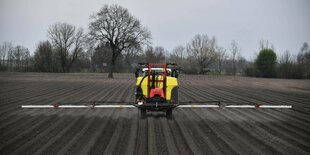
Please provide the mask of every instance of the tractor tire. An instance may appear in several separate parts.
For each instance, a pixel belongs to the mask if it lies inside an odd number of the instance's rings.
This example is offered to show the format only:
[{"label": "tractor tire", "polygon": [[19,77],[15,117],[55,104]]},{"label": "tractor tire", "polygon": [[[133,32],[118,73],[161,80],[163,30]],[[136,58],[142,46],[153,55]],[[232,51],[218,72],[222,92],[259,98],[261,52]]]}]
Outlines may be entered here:
[{"label": "tractor tire", "polygon": [[145,119],[147,115],[147,113],[146,109],[140,109],[140,117],[143,119]]},{"label": "tractor tire", "polygon": [[172,119],[172,114],[173,110],[172,109],[168,109],[166,112],[166,116],[168,119]]}]

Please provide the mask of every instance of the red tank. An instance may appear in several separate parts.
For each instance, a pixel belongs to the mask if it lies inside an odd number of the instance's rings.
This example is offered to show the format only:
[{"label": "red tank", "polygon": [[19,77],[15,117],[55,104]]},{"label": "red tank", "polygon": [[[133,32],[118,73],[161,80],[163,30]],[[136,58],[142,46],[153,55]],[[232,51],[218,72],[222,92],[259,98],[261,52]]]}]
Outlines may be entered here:
[{"label": "red tank", "polygon": [[150,92],[150,98],[154,98],[152,97],[158,96],[162,98],[165,98],[164,92],[162,88],[153,88],[155,89],[151,89]]}]

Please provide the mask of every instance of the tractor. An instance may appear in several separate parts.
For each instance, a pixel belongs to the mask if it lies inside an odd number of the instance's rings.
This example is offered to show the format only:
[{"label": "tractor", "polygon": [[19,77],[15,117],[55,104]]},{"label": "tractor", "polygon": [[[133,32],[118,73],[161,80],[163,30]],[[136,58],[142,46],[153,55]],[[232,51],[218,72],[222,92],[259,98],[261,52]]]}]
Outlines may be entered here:
[{"label": "tractor", "polygon": [[178,83],[177,79],[179,74],[179,69],[175,63],[161,63],[163,64],[155,63],[139,63],[135,73],[136,79],[136,90],[135,94],[136,98],[135,103],[137,108],[139,108],[142,118],[146,117],[148,111],[160,111],[165,112],[167,117],[172,117],[172,113],[174,108],[178,105]]}]

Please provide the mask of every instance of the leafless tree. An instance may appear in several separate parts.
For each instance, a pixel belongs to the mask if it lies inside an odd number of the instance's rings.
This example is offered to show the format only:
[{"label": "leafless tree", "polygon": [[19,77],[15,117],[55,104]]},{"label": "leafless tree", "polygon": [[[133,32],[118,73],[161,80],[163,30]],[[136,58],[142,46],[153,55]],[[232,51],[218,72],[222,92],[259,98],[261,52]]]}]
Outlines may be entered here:
[{"label": "leafless tree", "polygon": [[98,41],[100,43],[108,43],[112,51],[111,65],[108,77],[113,79],[113,74],[115,63],[117,58],[125,49],[133,47],[137,47],[144,44],[148,42],[151,37],[150,32],[140,24],[140,21],[130,14],[127,9],[122,7],[118,5],[105,5],[98,13],[90,17],[91,21],[89,27],[90,33],[90,37],[94,40]]},{"label": "leafless tree", "polygon": [[6,57],[6,53],[7,54],[5,50],[4,49],[3,45],[0,45],[0,68],[1,70],[4,65],[4,62],[6,61],[4,61]]},{"label": "leafless tree", "polygon": [[28,71],[28,70],[30,63],[30,56],[31,58],[29,50],[26,48],[26,50],[22,53],[21,57],[22,63],[23,71]]},{"label": "leafless tree", "polygon": [[[294,72],[299,70],[296,68],[294,68],[295,66],[294,62],[293,64],[292,56],[288,50],[286,50],[284,54],[282,54],[281,58],[280,56],[278,63],[279,61],[277,68],[277,76],[281,78],[291,78],[295,76],[300,76],[302,75],[298,75],[298,74],[298,72]],[[297,73],[297,75],[295,75],[296,73]],[[297,65],[296,67],[298,67]]]},{"label": "leafless tree", "polygon": [[259,51],[263,50],[264,49],[271,49],[275,50],[275,48],[273,44],[269,43],[269,41],[267,40],[261,39],[259,42]]},{"label": "leafless tree", "polygon": [[306,63],[310,64],[310,51],[308,43],[305,42],[305,44],[304,42],[301,48],[297,58],[299,63],[304,64],[308,64]]},{"label": "leafless tree", "polygon": [[291,61],[292,58],[290,57],[292,57],[289,51],[287,49],[284,54],[280,57],[279,63],[282,64],[286,64],[293,63],[292,59]]},{"label": "leafless tree", "polygon": [[26,71],[26,69],[27,69],[30,57],[30,53],[28,49],[22,46],[19,45],[14,47],[10,50],[9,51],[8,56],[9,68],[8,68],[9,70],[22,71]]},{"label": "leafless tree", "polygon": [[151,46],[147,46],[145,50],[144,49],[143,60],[145,62],[153,62],[151,61],[155,60],[155,56],[153,47]]},{"label": "leafless tree", "polygon": [[53,51],[52,46],[49,41],[44,41],[39,43],[36,50],[34,54],[34,63],[35,69],[36,69],[42,72],[52,72],[53,70],[53,63],[57,63],[55,62],[53,62]]},{"label": "leafless tree", "polygon": [[163,47],[159,46],[155,47],[149,46],[148,45],[144,53],[144,58],[145,62],[152,63],[156,63],[165,62],[165,53],[167,53],[167,52]]},{"label": "leafless tree", "polygon": [[13,51],[13,60],[15,60],[15,66],[17,69],[21,69],[20,68],[22,57],[22,55],[25,49],[22,49],[24,48],[20,46],[16,46]]},{"label": "leafless tree", "polygon": [[240,49],[238,44],[237,42],[233,40],[231,43],[230,48],[229,48],[231,53],[232,67],[233,75],[236,75],[236,59],[238,54],[240,53],[241,49]]},{"label": "leafless tree", "polygon": [[197,62],[200,68],[200,73],[203,74],[205,69],[216,59],[216,42],[215,37],[211,38],[211,39],[206,35],[196,35],[188,45],[187,47],[188,55],[194,58]]},{"label": "leafless tree", "polygon": [[155,58],[157,63],[161,62],[165,62],[166,60],[166,55],[167,51],[162,47],[160,46],[158,46],[154,48]]},{"label": "leafless tree", "polygon": [[19,46],[13,46],[12,43],[8,42],[4,42],[4,44],[0,46],[0,64],[1,69],[5,70],[24,71],[28,71],[28,69],[30,61],[30,53],[28,49],[26,47],[18,45]]},{"label": "leafless tree", "polygon": [[237,65],[236,70],[239,72],[243,72],[244,74],[244,71],[246,68],[248,64],[247,60],[239,53],[237,57]]},{"label": "leafless tree", "polygon": [[154,53],[154,48],[151,46],[147,46],[146,50],[145,48],[144,57],[144,61],[148,63],[155,63],[156,59],[155,52]]},{"label": "leafless tree", "polygon": [[8,42],[4,42],[3,45],[0,46],[0,56],[1,62],[0,62],[3,67],[6,67],[4,66],[8,67],[8,58],[9,52],[10,54],[13,49],[13,47],[12,43]]},{"label": "leafless tree", "polygon": [[185,46],[179,45],[177,46],[173,49],[172,54],[178,57],[182,58],[187,57],[187,55],[186,48],[184,47]]},{"label": "leafless tree", "polygon": [[302,46],[302,47],[297,57],[297,60],[303,71],[303,77],[308,78],[310,78],[310,51],[308,43],[305,42]]},{"label": "leafless tree", "polygon": [[139,59],[139,57],[143,52],[141,48],[126,48],[128,49],[124,49],[124,55],[123,53],[125,64],[127,69],[126,71],[128,72],[133,71],[132,64],[134,63],[138,63]]},{"label": "leafless tree", "polygon": [[79,28],[76,32],[73,39],[73,49],[71,53],[71,56],[69,58],[69,62],[67,66],[67,71],[69,72],[70,69],[74,61],[75,62],[83,53],[83,48],[85,41],[85,36],[83,32],[83,29],[81,28]]},{"label": "leafless tree", "polygon": [[182,68],[184,68],[184,61],[186,60],[184,60],[187,56],[186,48],[184,46],[180,45],[178,46],[176,46],[173,50],[171,56],[170,54],[170,59],[175,62]]},{"label": "leafless tree", "polygon": [[98,67],[99,68],[101,73],[102,72],[104,71],[104,67],[107,67],[103,64],[105,64],[110,60],[112,56],[112,52],[110,46],[109,48],[109,44],[102,44],[98,46],[94,49],[93,57],[92,55],[91,59],[92,61],[95,66],[94,67],[96,71]]},{"label": "leafless tree", "polygon": [[69,72],[72,64],[80,55],[82,51],[82,48],[85,37],[83,33],[83,29],[81,28],[77,30],[76,29],[73,25],[65,23],[57,23],[55,24],[50,26],[48,30],[48,35],[54,47],[57,52],[61,62],[62,70],[64,72]]},{"label": "leafless tree", "polygon": [[96,52],[96,48],[98,47],[95,46],[95,42],[92,39],[91,40],[87,34],[85,40],[85,45],[86,55],[89,60],[90,60],[90,64],[89,65],[91,66],[89,66],[94,73],[96,70],[96,64],[93,59]]},{"label": "leafless tree", "polygon": [[227,59],[226,51],[227,50],[222,47],[217,47],[217,54],[218,68],[219,73],[221,74],[221,73],[223,69],[223,64],[226,59]]}]

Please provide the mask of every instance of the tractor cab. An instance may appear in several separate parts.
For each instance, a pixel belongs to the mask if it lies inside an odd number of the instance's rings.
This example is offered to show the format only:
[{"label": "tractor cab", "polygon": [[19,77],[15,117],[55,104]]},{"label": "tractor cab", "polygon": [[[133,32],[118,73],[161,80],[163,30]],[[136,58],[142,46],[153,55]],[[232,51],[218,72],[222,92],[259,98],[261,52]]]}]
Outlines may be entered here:
[{"label": "tractor cab", "polygon": [[140,110],[143,117],[146,116],[146,111],[162,111],[166,112],[167,116],[171,116],[173,108],[177,107],[178,101],[178,84],[177,80],[178,76],[178,69],[176,64],[170,63],[159,64],[145,63],[140,63],[135,74],[137,79],[136,84],[136,102],[137,106]]}]

